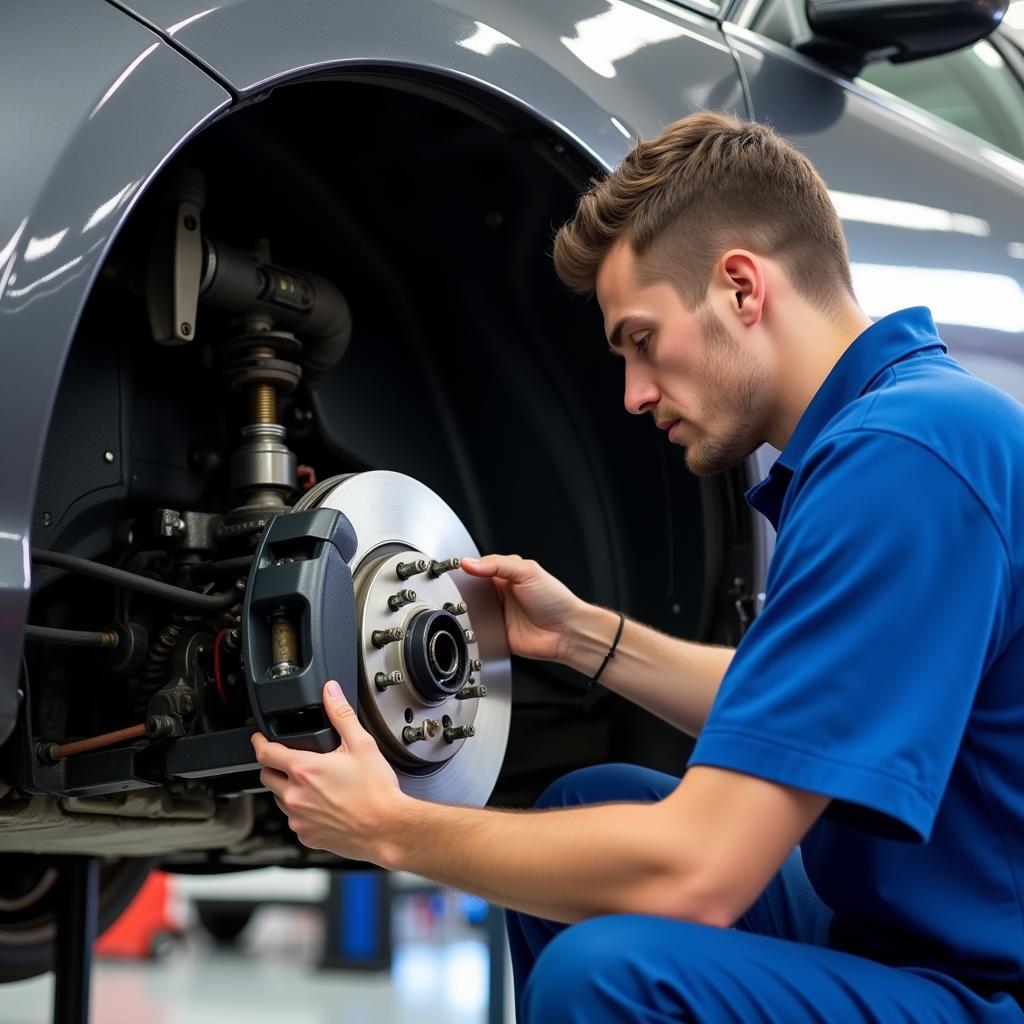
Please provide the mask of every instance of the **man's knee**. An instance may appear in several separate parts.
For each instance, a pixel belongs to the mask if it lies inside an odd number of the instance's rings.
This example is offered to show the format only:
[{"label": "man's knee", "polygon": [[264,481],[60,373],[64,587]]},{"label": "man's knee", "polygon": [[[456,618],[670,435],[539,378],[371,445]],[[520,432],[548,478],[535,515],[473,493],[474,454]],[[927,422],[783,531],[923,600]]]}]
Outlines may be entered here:
[{"label": "man's knee", "polygon": [[650,1019],[686,1022],[751,1019],[731,1005],[742,982],[744,956],[738,947],[750,938],[730,929],[646,915],[623,914],[595,917],[565,929],[551,940],[538,959],[529,978],[523,1000],[526,1024],[573,1024],[627,1019],[631,1007],[645,1007]]},{"label": "man's knee", "polygon": [[601,978],[605,984],[614,983],[614,975],[620,965],[616,962],[623,951],[615,934],[621,918],[613,916],[593,918],[566,928],[549,942],[534,965],[525,988],[523,1003],[526,1021],[531,1024],[582,1019],[575,1015],[591,1009],[591,990]]},{"label": "man's knee", "polygon": [[559,778],[545,789],[535,803],[537,809],[579,806],[601,802],[624,801],[654,801],[666,797],[679,782],[677,778],[639,766],[626,764],[604,764],[577,769]]},{"label": "man's knee", "polygon": [[671,1016],[672,1020],[691,1021],[685,996],[686,978],[674,968],[669,984],[664,984],[666,967],[659,956],[668,943],[673,952],[674,967],[680,962],[690,965],[693,974],[703,974],[700,962],[719,955],[714,938],[722,929],[642,915],[612,915],[593,918],[569,927],[553,938],[539,957],[527,982],[523,1003],[527,1024],[549,1024],[620,1019],[624,1006],[641,1005]]},{"label": "man's knee", "polygon": [[537,799],[534,806],[539,809],[575,806],[593,801],[584,800],[585,795],[594,790],[601,771],[605,766],[593,766],[574,770],[558,778],[547,787]]}]

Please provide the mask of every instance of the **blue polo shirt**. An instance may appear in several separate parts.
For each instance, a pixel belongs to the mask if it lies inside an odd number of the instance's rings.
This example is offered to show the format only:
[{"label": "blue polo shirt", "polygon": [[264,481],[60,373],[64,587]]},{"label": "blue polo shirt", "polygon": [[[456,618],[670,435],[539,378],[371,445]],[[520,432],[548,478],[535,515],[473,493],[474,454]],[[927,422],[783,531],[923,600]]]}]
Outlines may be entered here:
[{"label": "blue polo shirt", "polygon": [[812,400],[768,477],[748,491],[748,499],[779,531],[762,611],[741,642],[689,762],[731,769],[832,797],[829,808],[800,844],[808,876],[823,901],[834,910],[829,944],[884,962],[937,969],[981,988],[1020,984],[1024,973],[1024,606],[1024,406],[969,373],[947,353],[927,309],[918,307],[889,315],[864,331],[845,352]]}]

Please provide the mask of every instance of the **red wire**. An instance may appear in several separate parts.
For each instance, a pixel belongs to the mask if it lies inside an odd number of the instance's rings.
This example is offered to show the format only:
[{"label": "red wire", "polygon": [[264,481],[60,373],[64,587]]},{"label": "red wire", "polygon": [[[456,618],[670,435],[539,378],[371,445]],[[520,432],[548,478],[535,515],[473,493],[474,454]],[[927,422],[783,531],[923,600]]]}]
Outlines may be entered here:
[{"label": "red wire", "polygon": [[221,671],[220,658],[221,646],[225,635],[229,632],[228,628],[224,628],[217,635],[214,642],[213,655],[213,665],[215,684],[218,694],[225,708],[228,704]]}]

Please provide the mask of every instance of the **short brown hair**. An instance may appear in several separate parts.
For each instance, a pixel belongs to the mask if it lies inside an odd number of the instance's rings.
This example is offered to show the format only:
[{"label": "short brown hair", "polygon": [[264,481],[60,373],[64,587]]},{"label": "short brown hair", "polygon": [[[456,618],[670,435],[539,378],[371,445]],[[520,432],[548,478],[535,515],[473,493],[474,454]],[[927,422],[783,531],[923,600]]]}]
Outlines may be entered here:
[{"label": "short brown hair", "polygon": [[781,261],[797,291],[821,310],[831,311],[842,290],[852,294],[848,256],[842,228],[823,181],[811,162],[769,127],[708,110],[688,116],[669,125],[654,139],[638,142],[619,166],[605,177],[594,180],[580,199],[575,215],[557,232],[554,248],[555,271],[567,286],[581,292],[593,292],[599,265],[614,242],[625,235],[639,261],[642,279],[672,281],[691,310],[702,303],[716,260],[731,246],[747,247]]}]

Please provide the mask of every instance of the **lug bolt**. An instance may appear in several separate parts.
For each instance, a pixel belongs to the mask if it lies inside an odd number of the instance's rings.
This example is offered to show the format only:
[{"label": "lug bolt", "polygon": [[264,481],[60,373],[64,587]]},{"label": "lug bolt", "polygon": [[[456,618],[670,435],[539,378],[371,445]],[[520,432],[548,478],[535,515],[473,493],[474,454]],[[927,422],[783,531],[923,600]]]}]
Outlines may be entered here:
[{"label": "lug bolt", "polygon": [[375,647],[381,648],[391,643],[402,640],[404,636],[404,629],[400,626],[391,628],[373,631],[371,637],[372,642]]},{"label": "lug bolt", "polygon": [[419,727],[407,726],[403,729],[402,736],[404,743],[409,744],[422,740],[435,738],[441,732],[441,723],[434,719],[425,719]]},{"label": "lug bolt", "polygon": [[470,660],[470,670],[478,672],[482,670],[482,660],[478,658]]},{"label": "lug bolt", "polygon": [[449,744],[459,739],[469,738],[475,736],[475,727],[472,725],[454,727],[450,726],[444,729],[444,738]]},{"label": "lug bolt", "polygon": [[441,561],[432,561],[430,565],[430,574],[434,577],[439,577],[445,573],[459,568],[461,563],[459,558],[454,557]]},{"label": "lug bolt", "polygon": [[400,579],[404,580],[414,575],[426,572],[428,568],[428,562],[424,559],[417,559],[410,562],[399,562],[396,567],[396,573]]},{"label": "lug bolt", "polygon": [[463,602],[454,603],[450,602],[443,603],[443,609],[447,612],[453,615],[461,615],[466,613],[467,609],[467,605]]},{"label": "lug bolt", "polygon": [[404,683],[404,675],[400,670],[396,670],[389,673],[379,672],[375,673],[375,683],[378,689],[382,692],[391,686],[399,685]]},{"label": "lug bolt", "polygon": [[487,697],[487,689],[485,685],[481,684],[479,685],[466,685],[460,691],[455,694],[456,699],[462,700],[466,699]]},{"label": "lug bolt", "polygon": [[392,611],[396,611],[401,607],[407,604],[415,602],[417,599],[416,591],[409,589],[403,589],[388,598],[388,604]]},{"label": "lug bolt", "polygon": [[464,632],[465,639],[467,643],[474,643],[476,640],[476,635],[474,631],[470,629],[466,629]]}]

